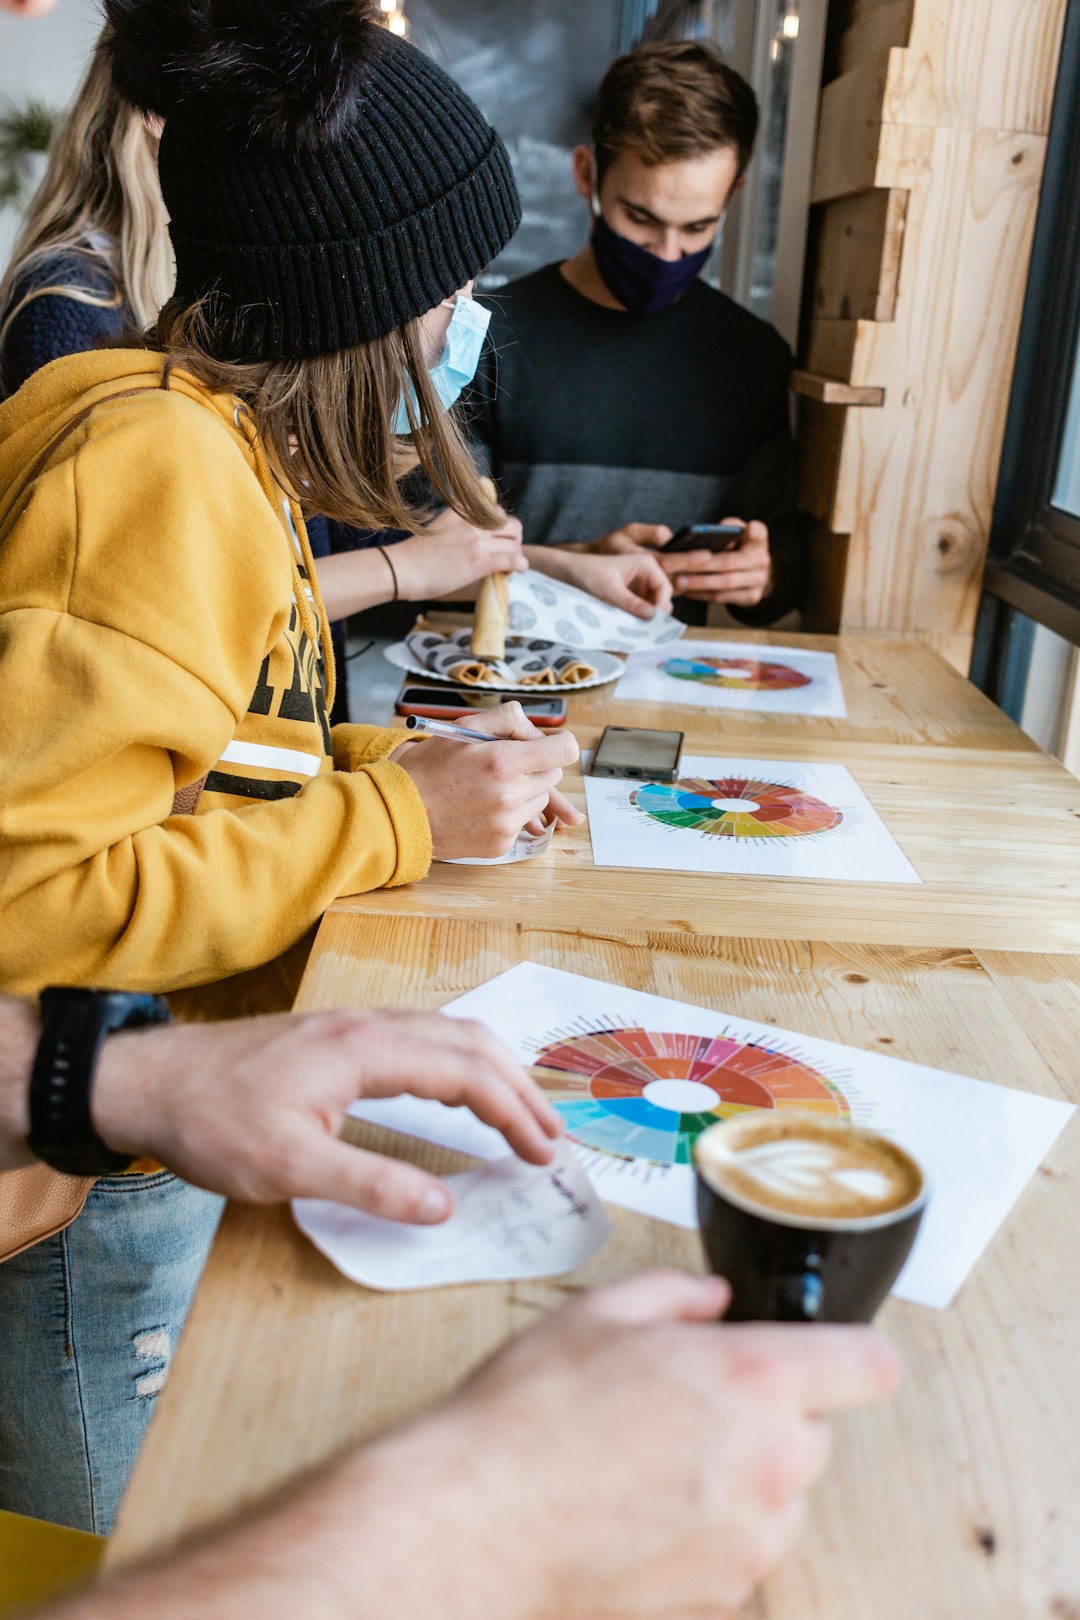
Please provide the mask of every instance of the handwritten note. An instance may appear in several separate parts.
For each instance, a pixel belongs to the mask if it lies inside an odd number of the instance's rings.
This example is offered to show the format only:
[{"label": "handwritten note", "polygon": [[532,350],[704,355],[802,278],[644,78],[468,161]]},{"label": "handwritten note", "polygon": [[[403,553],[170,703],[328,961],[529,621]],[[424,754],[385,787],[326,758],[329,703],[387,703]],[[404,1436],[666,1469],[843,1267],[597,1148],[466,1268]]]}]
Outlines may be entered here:
[{"label": "handwritten note", "polygon": [[295,1200],[292,1211],[299,1227],[345,1276],[370,1288],[387,1291],[446,1286],[463,1282],[519,1279],[556,1275],[574,1270],[602,1246],[610,1233],[610,1223],[570,1145],[562,1141],[550,1166],[533,1167],[508,1154],[445,1180],[456,1200],[451,1218],[437,1227],[419,1227],[383,1220],[343,1205],[320,1200]]}]

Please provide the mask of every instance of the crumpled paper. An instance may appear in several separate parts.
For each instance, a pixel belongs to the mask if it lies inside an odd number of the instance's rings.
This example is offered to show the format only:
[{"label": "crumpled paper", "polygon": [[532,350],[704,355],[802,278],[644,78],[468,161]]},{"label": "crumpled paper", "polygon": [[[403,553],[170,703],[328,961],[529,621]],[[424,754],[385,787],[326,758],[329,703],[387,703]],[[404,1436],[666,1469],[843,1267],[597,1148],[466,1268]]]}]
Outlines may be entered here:
[{"label": "crumpled paper", "polygon": [[381,1291],[402,1291],[476,1281],[510,1280],[551,1276],[573,1271],[601,1247],[611,1233],[610,1221],[568,1143],[559,1142],[550,1166],[530,1166],[510,1153],[472,1170],[445,1178],[456,1202],[449,1220],[436,1226],[416,1226],[385,1220],[341,1204],[320,1200],[294,1200],[292,1208],[298,1226],[347,1278]]}]

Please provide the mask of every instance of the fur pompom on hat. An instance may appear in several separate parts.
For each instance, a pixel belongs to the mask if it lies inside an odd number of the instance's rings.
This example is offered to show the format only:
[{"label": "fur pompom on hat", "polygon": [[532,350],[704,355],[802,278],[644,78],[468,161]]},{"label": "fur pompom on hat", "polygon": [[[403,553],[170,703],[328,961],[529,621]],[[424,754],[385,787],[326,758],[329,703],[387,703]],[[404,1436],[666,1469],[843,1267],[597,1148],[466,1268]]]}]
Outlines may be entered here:
[{"label": "fur pompom on hat", "polygon": [[471,100],[432,60],[380,25],[374,0],[105,0],[117,88],[132,104],[165,117],[158,167],[177,261],[176,298],[188,306],[203,298],[221,358],[246,359],[314,356],[369,341],[413,320],[479,273],[515,233],[521,210],[505,146]]},{"label": "fur pompom on hat", "polygon": [[177,65],[199,49],[205,25],[205,6],[201,0],[179,0],[151,7],[139,0],[105,0],[104,11],[108,28],[106,37],[113,82],[119,94],[144,113],[164,118],[173,112],[183,83]]}]

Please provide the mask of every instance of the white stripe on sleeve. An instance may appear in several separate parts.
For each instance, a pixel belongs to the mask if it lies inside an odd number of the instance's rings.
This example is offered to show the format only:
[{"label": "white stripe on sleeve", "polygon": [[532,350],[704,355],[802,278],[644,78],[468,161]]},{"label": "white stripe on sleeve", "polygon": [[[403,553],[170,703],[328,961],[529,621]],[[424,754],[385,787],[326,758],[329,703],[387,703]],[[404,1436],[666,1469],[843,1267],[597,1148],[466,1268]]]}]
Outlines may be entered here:
[{"label": "white stripe on sleeve", "polygon": [[322,764],[322,756],[316,756],[303,752],[274,746],[250,743],[234,739],[223,752],[219,762],[256,766],[314,777],[318,775]]}]

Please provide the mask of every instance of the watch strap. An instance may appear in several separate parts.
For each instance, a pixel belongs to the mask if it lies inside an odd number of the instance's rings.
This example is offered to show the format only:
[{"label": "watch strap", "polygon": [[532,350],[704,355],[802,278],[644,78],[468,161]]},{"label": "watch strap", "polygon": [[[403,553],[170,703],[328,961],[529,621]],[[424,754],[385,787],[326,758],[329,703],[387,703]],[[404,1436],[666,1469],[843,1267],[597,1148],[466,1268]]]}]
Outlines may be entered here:
[{"label": "watch strap", "polygon": [[36,1156],[61,1173],[77,1176],[99,1176],[125,1170],[133,1156],[114,1152],[99,1137],[92,1123],[91,1100],[94,1077],[103,1041],[113,1031],[169,1022],[168,1004],[156,995],[49,987],[40,996],[41,1032],[31,1078],[29,1147]]}]

